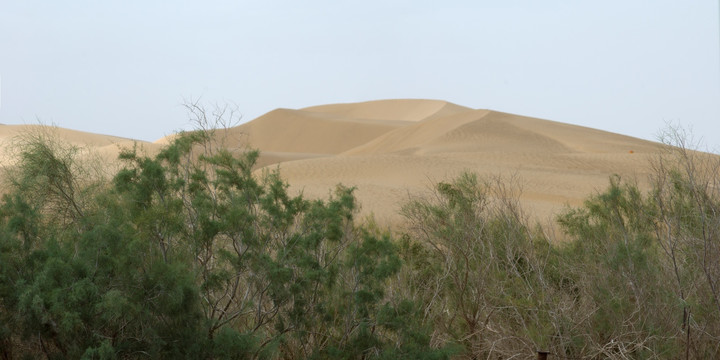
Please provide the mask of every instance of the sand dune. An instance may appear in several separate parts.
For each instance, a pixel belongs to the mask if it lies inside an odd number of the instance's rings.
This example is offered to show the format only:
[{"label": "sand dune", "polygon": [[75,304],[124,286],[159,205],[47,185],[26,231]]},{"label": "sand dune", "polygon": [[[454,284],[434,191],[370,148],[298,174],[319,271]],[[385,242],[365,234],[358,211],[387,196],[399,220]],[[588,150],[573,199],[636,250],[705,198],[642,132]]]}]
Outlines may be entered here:
[{"label": "sand dune", "polygon": [[[14,155],[18,146],[22,143],[24,138],[36,136],[42,136],[49,139],[53,139],[72,146],[77,147],[81,154],[85,154],[89,155],[92,151],[92,156],[99,157],[106,162],[116,160],[122,146],[131,148],[136,143],[142,143],[135,140],[108,135],[97,134],[74,130],[66,129],[54,126],[36,125],[0,125],[0,166],[7,166],[12,165],[15,161]],[[148,148],[153,145],[148,143]]]},{"label": "sand dune", "polygon": [[[498,176],[515,177],[522,188],[522,202],[537,219],[547,219],[566,205],[579,205],[586,196],[605,187],[612,173],[644,181],[649,171],[648,157],[660,151],[660,144],[613,133],[540,119],[487,110],[475,110],[444,102],[429,100],[392,100],[383,101],[319,106],[302,109],[297,112],[272,113],[273,141],[286,142],[284,150],[298,149],[315,154],[315,157],[277,158],[278,162],[266,161],[273,167],[279,166],[281,172],[291,185],[291,189],[311,197],[325,196],[338,183],[357,187],[356,193],[363,207],[362,215],[374,214],[382,224],[400,223],[399,209],[410,195],[427,193],[433,183],[457,176],[463,171],[475,172],[485,177]],[[296,126],[300,114],[306,118],[320,113],[330,116],[321,123],[315,123],[297,138],[287,140],[282,130]],[[376,126],[379,119],[393,125],[361,133],[357,128]],[[314,142],[332,138],[340,142],[323,144],[305,144],[303,140]],[[325,147],[321,157],[318,151],[307,151],[308,146]],[[276,143],[269,148],[277,149],[281,146]],[[251,138],[253,129],[247,128]]]},{"label": "sand dune", "polygon": [[[659,144],[626,136],[583,127],[489,110],[473,109],[439,100],[382,100],[368,102],[317,106],[300,109],[277,109],[249,122],[233,128],[216,132],[215,139],[226,146],[236,149],[258,148],[262,153],[256,168],[259,173],[265,168],[278,168],[295,193],[302,193],[307,197],[326,197],[338,183],[357,187],[356,194],[362,206],[360,216],[374,215],[380,224],[394,226],[402,222],[398,211],[410,196],[427,194],[433,184],[455,177],[464,171],[475,172],[485,177],[501,176],[514,179],[522,189],[521,202],[536,219],[546,220],[567,204],[578,205],[591,193],[605,188],[612,173],[644,181],[649,171],[648,159],[662,151]],[[93,149],[105,159],[115,158],[120,148],[137,145],[150,152],[155,151],[172,139],[172,135],[152,143],[62,129],[54,129],[58,137],[72,144]],[[36,126],[0,126],[0,142],[10,145],[16,136]]]}]

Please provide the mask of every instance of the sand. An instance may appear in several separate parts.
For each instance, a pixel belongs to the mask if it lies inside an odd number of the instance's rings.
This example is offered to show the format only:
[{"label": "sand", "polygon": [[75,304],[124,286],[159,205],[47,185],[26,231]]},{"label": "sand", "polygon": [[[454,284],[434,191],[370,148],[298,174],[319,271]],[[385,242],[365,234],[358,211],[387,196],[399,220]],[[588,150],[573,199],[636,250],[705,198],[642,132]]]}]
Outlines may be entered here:
[{"label": "sand", "polygon": [[[290,185],[291,192],[311,198],[327,196],[338,183],[356,187],[356,194],[361,205],[359,217],[373,216],[380,225],[395,226],[401,223],[400,207],[412,197],[426,195],[434,183],[448,180],[467,170],[483,177],[500,176],[514,181],[521,190],[520,200],[531,218],[544,222],[568,205],[577,206],[589,195],[606,187],[610,176],[616,174],[644,183],[650,171],[649,160],[663,151],[660,144],[623,135],[546,120],[483,109],[474,109],[438,100],[383,100],[358,103],[325,105],[299,109],[277,109],[247,123],[215,134],[219,142],[236,149],[255,148],[261,151],[257,172],[277,168]],[[120,147],[132,146],[134,140],[62,129],[54,129],[60,138],[77,145],[98,150],[107,159],[116,156]],[[0,125],[0,142],[9,144],[14,136],[33,127]],[[152,143],[136,142],[143,148],[154,150],[167,143],[171,136]]]}]

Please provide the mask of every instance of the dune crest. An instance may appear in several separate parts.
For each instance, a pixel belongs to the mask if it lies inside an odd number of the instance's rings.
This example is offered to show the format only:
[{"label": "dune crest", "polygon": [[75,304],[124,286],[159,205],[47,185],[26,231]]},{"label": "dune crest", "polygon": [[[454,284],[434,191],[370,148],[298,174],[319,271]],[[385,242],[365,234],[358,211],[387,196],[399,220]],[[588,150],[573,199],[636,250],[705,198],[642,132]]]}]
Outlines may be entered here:
[{"label": "dune crest", "polygon": [[300,110],[322,113],[326,113],[341,117],[349,117],[358,119],[379,120],[419,121],[438,116],[443,116],[468,111],[472,109],[444,101],[436,100],[408,99],[397,99],[393,100],[380,100],[355,103],[334,104],[309,107]]}]

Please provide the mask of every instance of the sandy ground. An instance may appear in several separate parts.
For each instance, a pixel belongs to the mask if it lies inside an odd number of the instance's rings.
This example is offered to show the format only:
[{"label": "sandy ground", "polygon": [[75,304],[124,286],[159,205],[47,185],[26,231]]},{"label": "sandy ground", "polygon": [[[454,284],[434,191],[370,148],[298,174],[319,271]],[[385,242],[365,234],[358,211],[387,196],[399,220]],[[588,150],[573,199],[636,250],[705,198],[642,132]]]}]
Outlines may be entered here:
[{"label": "sandy ground", "polygon": [[[546,221],[566,205],[579,205],[585,197],[606,187],[612,173],[644,182],[649,172],[649,161],[663,150],[657,143],[589,128],[488,110],[473,109],[442,101],[430,100],[384,100],[360,103],[326,105],[300,109],[276,109],[254,120],[218,134],[226,145],[238,148],[258,148],[261,152],[258,172],[264,168],[279,169],[294,193],[302,192],[306,197],[326,197],[338,183],[357,187],[356,194],[362,206],[360,217],[373,215],[381,225],[393,225],[402,222],[398,210],[412,196],[424,196],[435,182],[448,180],[465,171],[474,172],[483,177],[501,176],[514,179],[522,191],[521,200],[528,213],[541,222]],[[120,147],[132,146],[133,140],[62,129],[53,129],[57,136],[73,144],[98,150],[104,160],[116,157]],[[19,133],[37,128],[29,125],[16,126],[0,125],[0,142],[5,144],[5,155]],[[168,139],[161,139],[153,143],[137,142],[140,146],[152,150],[159,148]],[[6,155],[0,158],[4,165],[12,164],[12,160]]]}]

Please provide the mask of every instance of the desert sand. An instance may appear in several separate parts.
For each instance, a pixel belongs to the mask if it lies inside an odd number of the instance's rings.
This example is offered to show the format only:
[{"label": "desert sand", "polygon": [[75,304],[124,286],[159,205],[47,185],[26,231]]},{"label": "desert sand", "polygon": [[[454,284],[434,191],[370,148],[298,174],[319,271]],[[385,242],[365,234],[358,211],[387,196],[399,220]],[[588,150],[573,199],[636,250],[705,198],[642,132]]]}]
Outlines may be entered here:
[{"label": "desert sand", "polygon": [[[361,205],[360,217],[373,215],[380,225],[394,226],[402,221],[398,210],[410,197],[427,195],[434,183],[451,179],[465,171],[474,172],[483,177],[499,176],[514,180],[521,191],[520,199],[527,213],[536,220],[546,222],[566,206],[580,205],[587,196],[606,187],[610,176],[616,174],[644,183],[650,171],[649,160],[663,151],[660,144],[623,135],[546,120],[483,109],[474,109],[438,100],[383,100],[368,102],[317,106],[300,109],[277,109],[246,123],[216,134],[227,145],[237,149],[254,148],[262,151],[257,170],[278,169],[289,184],[291,191],[311,198],[327,196],[338,183],[356,187],[356,195]],[[132,146],[133,140],[55,128],[57,136],[73,144],[96,149],[107,159],[117,156],[118,148]],[[12,137],[33,127],[1,125],[0,142],[10,145]],[[138,142],[144,149],[153,150],[168,142],[166,137],[153,143]],[[5,157],[3,161],[6,165],[12,160]]]}]

